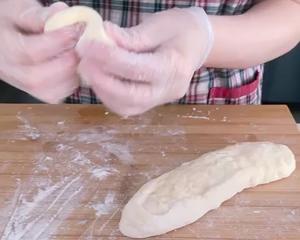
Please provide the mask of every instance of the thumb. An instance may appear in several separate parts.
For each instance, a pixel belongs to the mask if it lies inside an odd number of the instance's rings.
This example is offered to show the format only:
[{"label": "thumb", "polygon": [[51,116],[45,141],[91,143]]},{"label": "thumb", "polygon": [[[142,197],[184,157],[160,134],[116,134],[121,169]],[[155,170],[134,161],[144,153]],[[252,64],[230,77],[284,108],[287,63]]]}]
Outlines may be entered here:
[{"label": "thumb", "polygon": [[47,19],[58,12],[68,8],[68,5],[62,2],[57,2],[48,7],[43,7],[39,5],[31,6],[21,13],[17,19],[16,24],[20,29],[26,32],[33,33],[42,33],[44,30],[44,26]]},{"label": "thumb", "polygon": [[159,32],[159,27],[152,22],[145,22],[133,27],[127,28],[122,28],[117,25],[107,21],[104,22],[104,27],[107,33],[113,40],[118,46],[124,48],[129,51],[140,52],[148,52],[152,51],[161,45],[166,39],[165,34]]}]

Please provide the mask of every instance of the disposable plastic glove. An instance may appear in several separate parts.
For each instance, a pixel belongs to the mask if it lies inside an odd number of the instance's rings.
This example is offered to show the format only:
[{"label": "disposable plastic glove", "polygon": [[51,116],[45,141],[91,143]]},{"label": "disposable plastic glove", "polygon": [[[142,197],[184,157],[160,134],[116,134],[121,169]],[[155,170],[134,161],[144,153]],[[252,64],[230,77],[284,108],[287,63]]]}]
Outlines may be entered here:
[{"label": "disposable plastic glove", "polygon": [[97,95],[107,107],[118,114],[128,116],[142,113],[158,105],[171,102],[183,96],[186,92],[189,86],[194,71],[201,67],[208,55],[212,47],[213,41],[213,34],[210,23],[206,14],[202,8],[193,7],[185,9],[173,9],[157,13],[152,15],[139,25],[131,28],[123,29],[111,23],[105,23],[105,28],[108,34],[116,43],[117,47],[113,47],[103,44],[95,42],[91,42],[80,48],[79,51],[82,60],[79,66],[79,72],[89,83]]},{"label": "disposable plastic glove", "polygon": [[76,44],[80,35],[81,29],[77,26],[71,26],[61,30],[44,34],[43,32],[46,19],[53,14],[67,7],[67,5],[60,3],[55,4],[50,7],[43,7],[34,0],[2,0],[0,3],[0,27],[1,31],[0,38],[0,78],[10,84],[48,103],[57,103],[72,93],[79,83],[76,74],[76,70],[78,63],[78,58],[73,48]]}]

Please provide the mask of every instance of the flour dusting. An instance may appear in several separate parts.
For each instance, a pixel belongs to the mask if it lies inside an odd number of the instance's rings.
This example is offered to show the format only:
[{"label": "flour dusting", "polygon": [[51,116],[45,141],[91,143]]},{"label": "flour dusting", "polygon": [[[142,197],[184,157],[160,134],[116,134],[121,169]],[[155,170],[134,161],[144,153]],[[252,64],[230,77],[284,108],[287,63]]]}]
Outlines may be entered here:
[{"label": "flour dusting", "polygon": [[[46,240],[58,231],[65,219],[69,217],[75,209],[82,206],[82,197],[90,191],[95,195],[99,194],[97,184],[120,172],[116,166],[112,165],[112,161],[117,161],[121,164],[128,165],[134,161],[130,151],[131,147],[131,143],[126,139],[121,139],[118,137],[119,129],[113,126],[110,127],[98,126],[83,128],[73,131],[68,131],[69,127],[65,120],[61,120],[54,123],[54,127],[49,132],[49,125],[33,125],[29,118],[24,113],[20,112],[15,117],[21,122],[10,141],[21,140],[25,141],[32,140],[39,140],[38,144],[42,147],[34,154],[32,162],[33,171],[29,178],[21,181],[20,186],[13,197],[13,201],[10,207],[8,220],[1,239],[5,240],[38,239]],[[94,204],[95,201],[93,196],[84,206],[95,208],[97,219],[104,215],[110,214],[117,206],[115,202],[116,193],[108,191],[104,200],[98,204]],[[78,221],[78,225],[87,228],[92,227],[85,221]],[[96,224],[96,219],[92,225]]]},{"label": "flour dusting", "polygon": [[23,124],[19,126],[25,137],[32,140],[36,140],[40,138],[41,134],[39,129],[31,125],[31,124],[28,119],[25,118],[21,112],[18,112],[17,117],[17,119]]},{"label": "flour dusting", "polygon": [[96,212],[95,213],[97,217],[101,216],[102,215],[106,215],[111,213],[114,209],[115,208],[114,203],[115,198],[116,194],[115,192],[109,192],[106,196],[104,202],[101,202],[97,204],[93,204],[92,207]]},{"label": "flour dusting", "polygon": [[182,115],[181,118],[184,118],[197,119],[210,120],[210,118],[206,116],[202,116],[190,115]]},{"label": "flour dusting", "polygon": [[59,121],[58,120],[57,125],[62,126],[65,124],[65,121]]},{"label": "flour dusting", "polygon": [[56,185],[55,186],[51,186],[45,189],[38,189],[37,193],[33,197],[33,199],[29,200],[23,195],[25,194],[21,192],[14,207],[14,212],[12,213],[9,221],[4,232],[2,239],[9,240],[16,240],[23,239],[29,231],[33,231],[31,230],[41,217],[43,215],[35,216],[36,213],[34,213],[44,201],[48,199],[48,197],[60,187]]},{"label": "flour dusting", "polygon": [[[180,148],[186,140],[185,136],[186,132],[184,127],[175,125],[169,126],[153,124],[151,118],[138,117],[139,125],[129,125],[128,129],[121,125],[82,125],[80,128],[64,119],[56,119],[53,123],[45,122],[34,124],[27,113],[20,112],[16,115],[19,125],[10,142],[18,140],[26,141],[39,140],[34,143],[33,157],[29,160],[30,167],[26,170],[29,178],[23,178],[18,189],[12,197],[13,201],[8,210],[10,217],[7,222],[2,239],[8,240],[37,239],[49,240],[56,234],[61,234],[73,226],[68,224],[68,219],[73,219],[73,215],[76,210],[89,211],[93,210],[95,214],[95,219],[81,219],[72,221],[80,230],[84,239],[94,239],[95,229],[97,229],[97,234],[107,234],[107,239],[113,239],[119,234],[118,229],[110,229],[109,225],[110,221],[115,221],[115,217],[120,211],[127,197],[111,189],[121,183],[121,177],[126,177],[131,181],[132,187],[159,175],[167,169],[157,166],[150,162],[149,168],[131,170],[136,162],[131,152],[148,150],[156,152],[158,157],[162,160],[167,159],[170,153],[175,149],[188,150],[184,147]],[[145,132],[153,136],[157,136],[173,145],[167,146],[145,144],[144,139],[138,141],[134,136]],[[121,121],[132,121],[130,118]],[[193,114],[199,114],[196,109]],[[100,201],[98,196],[104,196]],[[159,117],[163,118],[163,113]]]},{"label": "flour dusting", "polygon": [[109,176],[116,173],[118,173],[120,172],[116,169],[112,167],[104,167],[106,166],[97,168],[91,170],[92,175],[99,180],[103,180],[107,178]]},{"label": "flour dusting", "polygon": [[111,154],[115,155],[116,157],[124,163],[127,164],[129,164],[133,162],[133,158],[131,154],[128,150],[128,145],[126,145],[115,143],[103,143],[102,147],[108,152]]}]

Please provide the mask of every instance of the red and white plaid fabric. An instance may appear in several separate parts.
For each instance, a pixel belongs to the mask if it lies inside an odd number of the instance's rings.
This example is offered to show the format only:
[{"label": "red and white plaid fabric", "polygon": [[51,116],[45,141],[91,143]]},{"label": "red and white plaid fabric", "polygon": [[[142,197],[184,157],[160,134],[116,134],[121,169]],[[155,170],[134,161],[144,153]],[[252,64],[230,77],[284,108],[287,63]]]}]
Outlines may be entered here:
[{"label": "red and white plaid fabric", "polygon": [[[177,101],[178,103],[193,104],[259,104],[261,100],[261,90],[263,70],[263,65],[245,69],[226,69],[202,68],[196,71],[191,81],[190,86],[185,96]],[[127,27],[136,25],[146,16],[155,12],[164,10],[175,7],[185,7],[196,6],[203,7],[208,15],[237,15],[242,14],[248,10],[254,5],[253,0],[72,0],[65,1],[69,6],[78,5],[83,5],[91,7],[97,10],[105,20],[109,20],[123,27]],[[98,103],[102,101],[96,97],[91,89],[83,88],[79,88],[76,92],[65,101],[69,103]],[[44,4],[48,5],[54,2],[54,0],[43,0]]]}]

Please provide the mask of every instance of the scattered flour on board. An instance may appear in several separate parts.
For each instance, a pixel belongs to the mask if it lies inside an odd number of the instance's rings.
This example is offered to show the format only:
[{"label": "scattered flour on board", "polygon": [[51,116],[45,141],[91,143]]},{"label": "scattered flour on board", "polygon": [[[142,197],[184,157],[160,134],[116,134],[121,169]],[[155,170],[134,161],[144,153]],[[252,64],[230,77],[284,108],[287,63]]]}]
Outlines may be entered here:
[{"label": "scattered flour on board", "polygon": [[9,240],[15,240],[22,239],[26,233],[30,230],[36,222],[36,218],[33,215],[34,211],[38,208],[40,204],[44,201],[56,190],[57,190],[58,186],[50,186],[44,190],[38,189],[37,193],[32,200],[28,200],[24,197],[24,193],[21,193],[17,196],[13,212],[12,212],[9,220],[3,234],[2,239]]},{"label": "scattered flour on board", "polygon": [[[114,158],[122,164],[129,164],[133,162],[133,158],[130,152],[131,146],[125,138],[124,140],[117,138],[118,130],[113,127],[108,127],[98,126],[82,129],[76,131],[68,132],[68,126],[64,120],[56,122],[56,126],[59,131],[64,130],[62,135],[55,132],[50,132],[47,126],[33,126],[29,118],[26,118],[22,112],[19,112],[16,117],[21,122],[17,130],[13,134],[12,141],[17,140],[25,141],[38,139],[40,145],[50,146],[50,149],[43,151],[43,148],[36,152],[33,161],[33,174],[26,180],[22,180],[18,189],[12,197],[7,216],[10,216],[5,227],[1,240],[41,239],[45,240],[49,239],[51,235],[57,231],[64,220],[77,208],[82,206],[80,202],[83,194],[90,188],[95,188],[94,195],[97,193],[97,184],[113,175],[117,175],[121,172],[110,163]],[[108,192],[103,202],[95,205],[93,200],[86,203],[86,207],[96,209],[97,219],[101,215],[108,214],[113,210],[117,203],[114,203],[115,193]],[[86,147],[93,144],[92,151],[88,151]],[[86,227],[82,222],[82,226]]]},{"label": "scattered flour on board", "polygon": [[109,192],[106,196],[103,202],[97,203],[98,204],[93,204],[92,207],[95,211],[95,215],[98,217],[102,215],[106,215],[111,213],[114,210],[115,206],[114,202],[116,194],[115,192]]},{"label": "scattered flour on board", "polygon": [[[221,119],[217,119],[217,118],[212,116],[213,114],[211,113],[217,112],[219,109],[219,107],[214,108],[216,109],[210,110],[209,110],[205,113],[201,110],[197,110],[197,108],[193,106],[191,114],[181,115],[177,114],[177,117],[180,118],[198,119],[201,119],[215,122],[216,121],[227,122],[231,122],[231,120],[229,120],[227,116],[223,116]],[[201,114],[196,114],[199,113]]]},{"label": "scattered flour on board", "polygon": [[105,142],[107,143],[102,143],[102,147],[106,150],[105,151],[118,157],[118,159],[122,161],[123,163],[128,164],[132,163],[133,162],[133,158],[130,152],[129,153],[129,149],[128,145],[125,144],[125,145],[117,143],[109,143]]},{"label": "scattered flour on board", "polygon": [[33,140],[37,140],[41,135],[39,129],[35,128],[37,127],[32,126],[28,119],[23,116],[21,112],[18,112],[17,117],[17,119],[23,124],[19,126],[21,130],[21,134],[22,132],[26,138]]},{"label": "scattered flour on board", "polygon": [[65,124],[65,121],[59,121],[58,120],[57,125],[61,126]]},{"label": "scattered flour on board", "polygon": [[119,171],[118,170],[114,168],[109,166],[107,167],[103,166],[105,167],[94,168],[96,169],[91,169],[90,171],[94,177],[98,179],[99,180],[103,180],[107,178],[109,176],[113,174],[119,173]]},{"label": "scattered flour on board", "polygon": [[185,118],[198,119],[210,120],[210,118],[206,116],[202,116],[190,115],[182,115],[181,118]]}]

